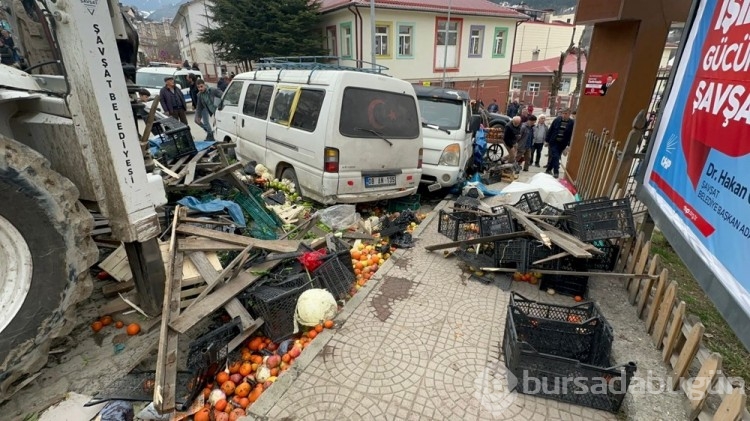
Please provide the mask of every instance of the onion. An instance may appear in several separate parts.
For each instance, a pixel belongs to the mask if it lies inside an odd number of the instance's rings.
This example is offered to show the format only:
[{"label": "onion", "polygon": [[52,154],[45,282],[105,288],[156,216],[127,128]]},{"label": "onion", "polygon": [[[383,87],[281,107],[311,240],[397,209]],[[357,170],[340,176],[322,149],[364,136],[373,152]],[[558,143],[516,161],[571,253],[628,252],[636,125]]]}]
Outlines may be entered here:
[{"label": "onion", "polygon": [[260,366],[259,366],[257,370],[255,375],[257,382],[261,383],[265,383],[271,375],[271,371],[269,367],[264,364]]},{"label": "onion", "polygon": [[215,406],[216,402],[223,399],[226,400],[226,396],[224,392],[220,389],[216,389],[212,390],[209,396],[209,402],[212,407]]}]

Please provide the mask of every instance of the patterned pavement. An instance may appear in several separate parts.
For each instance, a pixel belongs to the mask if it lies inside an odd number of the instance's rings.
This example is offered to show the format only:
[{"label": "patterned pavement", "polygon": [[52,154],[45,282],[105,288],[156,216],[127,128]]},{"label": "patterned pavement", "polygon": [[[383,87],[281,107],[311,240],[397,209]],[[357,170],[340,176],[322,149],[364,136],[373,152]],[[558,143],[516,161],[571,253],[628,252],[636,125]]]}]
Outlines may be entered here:
[{"label": "patterned pavement", "polygon": [[[437,233],[437,217],[422,226],[417,247],[399,252],[386,264],[358,295],[366,294],[360,303],[351,302],[350,314],[333,331],[314,356],[295,370],[296,378],[286,385],[276,384],[251,408],[250,419],[285,420],[617,420],[614,414],[537,397],[496,391],[502,386],[503,363],[500,351],[509,294],[497,286],[505,283],[506,276],[497,275],[502,281],[487,286],[470,279],[454,258],[444,258],[442,252],[426,252],[423,246],[446,242],[447,238]],[[526,283],[514,283],[513,288],[531,299],[541,299],[539,290]],[[549,297],[544,294],[545,300],[564,300],[560,296]],[[570,305],[570,297],[561,302]],[[304,353],[316,351],[312,347]]]}]

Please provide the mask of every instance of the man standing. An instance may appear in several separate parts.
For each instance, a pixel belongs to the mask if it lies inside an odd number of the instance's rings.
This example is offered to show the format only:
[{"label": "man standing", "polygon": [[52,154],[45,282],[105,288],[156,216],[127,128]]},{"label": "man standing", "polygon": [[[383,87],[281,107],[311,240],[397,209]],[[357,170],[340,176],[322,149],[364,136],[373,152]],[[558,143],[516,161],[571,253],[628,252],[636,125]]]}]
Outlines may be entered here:
[{"label": "man standing", "polygon": [[530,115],[526,123],[520,128],[520,141],[518,147],[518,153],[523,155],[524,160],[523,171],[528,171],[532,155],[532,148],[534,137],[534,127],[538,118],[534,115]]},{"label": "man standing", "polygon": [[493,99],[491,104],[487,107],[487,111],[491,113],[496,113],[499,111],[499,107],[496,99]]},{"label": "man standing", "polygon": [[198,92],[197,83],[196,83],[198,79],[195,74],[189,73],[187,77],[188,82],[189,86],[189,93],[191,100],[192,105],[194,110],[197,110],[197,104],[196,106],[197,96]]},{"label": "man standing", "polygon": [[517,145],[520,139],[521,131],[521,117],[516,116],[504,127],[504,143],[508,152],[506,163],[510,163],[514,165],[514,169],[516,173],[521,172],[516,162]]},{"label": "man standing", "polygon": [[224,73],[219,79],[217,83],[217,88],[223,92],[224,91],[225,91],[228,85],[228,77]]},{"label": "man standing", "polygon": [[196,83],[198,91],[197,97],[195,117],[195,122],[207,132],[206,141],[215,141],[212,128],[210,122],[210,117],[216,112],[215,98],[219,98],[223,95],[220,90],[208,87],[202,79],[199,79]]},{"label": "man standing", "polygon": [[172,117],[181,121],[186,125],[188,125],[186,114],[187,107],[182,91],[176,88],[174,77],[168,75],[165,79],[165,86],[160,91],[160,103],[163,111]]},{"label": "man standing", "polygon": [[542,153],[543,148],[546,141],[546,137],[549,130],[546,124],[546,116],[542,113],[538,118],[536,126],[534,128],[531,158],[531,162],[532,161],[536,167],[540,167],[540,160]]},{"label": "man standing", "polygon": [[566,108],[562,111],[562,115],[557,117],[551,125],[547,137],[547,142],[549,146],[549,152],[550,156],[546,168],[546,173],[551,174],[557,179],[559,176],[560,158],[564,150],[570,145],[574,124],[574,120],[570,119],[570,110]]},{"label": "man standing", "polygon": [[518,101],[518,99],[514,99],[513,102],[508,105],[507,111],[507,115],[512,118],[513,117],[517,116],[519,113],[520,105]]}]

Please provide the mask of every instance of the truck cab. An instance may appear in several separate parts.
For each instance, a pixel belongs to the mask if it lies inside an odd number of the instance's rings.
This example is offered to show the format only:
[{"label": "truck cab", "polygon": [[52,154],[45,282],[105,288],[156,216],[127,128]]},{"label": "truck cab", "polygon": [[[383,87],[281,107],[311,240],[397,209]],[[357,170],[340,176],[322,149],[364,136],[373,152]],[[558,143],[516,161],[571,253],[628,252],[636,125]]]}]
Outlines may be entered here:
[{"label": "truck cab", "polygon": [[452,186],[465,179],[467,164],[472,156],[472,144],[473,132],[471,128],[472,112],[468,93],[460,90],[431,87],[415,86],[415,90],[418,100],[422,124],[424,143],[422,177],[421,182],[427,184],[430,191]]}]

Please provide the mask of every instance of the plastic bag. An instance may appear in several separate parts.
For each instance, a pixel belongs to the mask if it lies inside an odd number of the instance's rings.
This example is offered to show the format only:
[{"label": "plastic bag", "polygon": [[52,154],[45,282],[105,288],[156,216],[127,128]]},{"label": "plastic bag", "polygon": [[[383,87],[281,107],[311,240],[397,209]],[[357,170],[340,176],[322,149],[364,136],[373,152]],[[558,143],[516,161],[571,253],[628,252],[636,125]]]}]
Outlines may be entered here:
[{"label": "plastic bag", "polygon": [[335,205],[321,210],[317,212],[321,222],[333,230],[336,231],[344,230],[354,225],[359,223],[360,216],[356,211],[355,205]]}]

